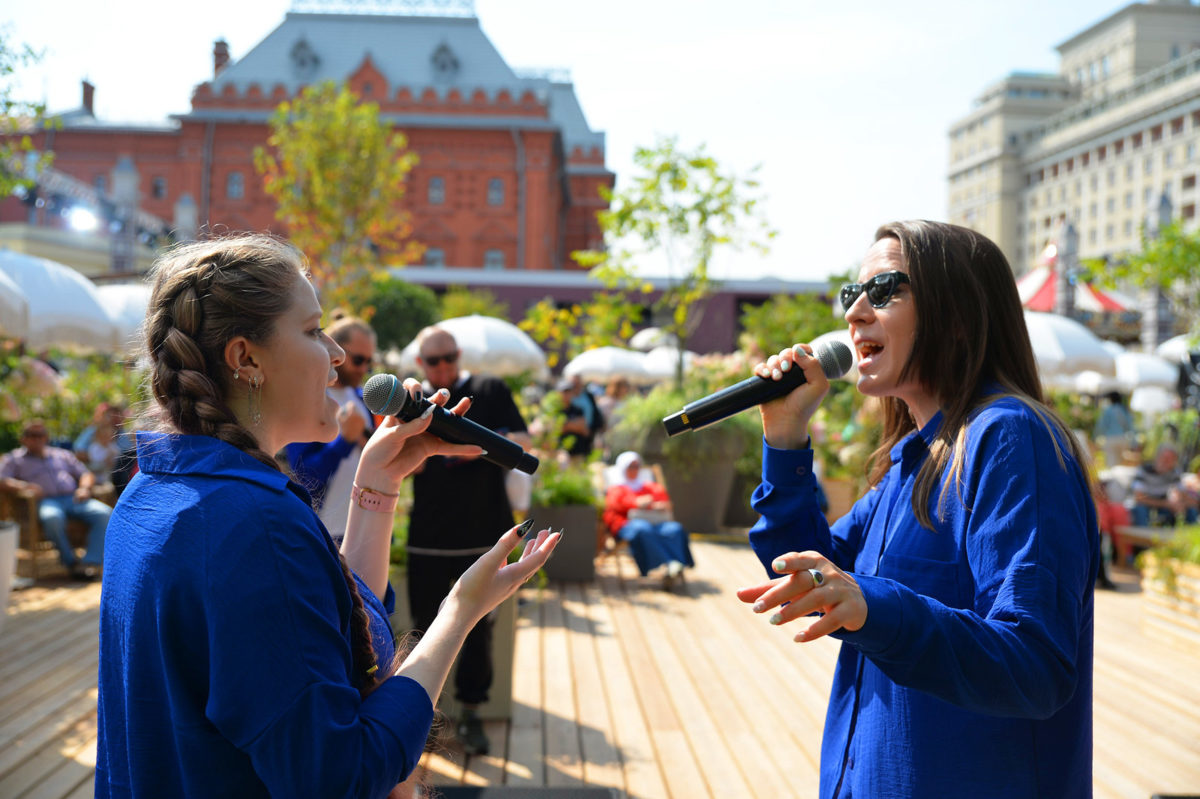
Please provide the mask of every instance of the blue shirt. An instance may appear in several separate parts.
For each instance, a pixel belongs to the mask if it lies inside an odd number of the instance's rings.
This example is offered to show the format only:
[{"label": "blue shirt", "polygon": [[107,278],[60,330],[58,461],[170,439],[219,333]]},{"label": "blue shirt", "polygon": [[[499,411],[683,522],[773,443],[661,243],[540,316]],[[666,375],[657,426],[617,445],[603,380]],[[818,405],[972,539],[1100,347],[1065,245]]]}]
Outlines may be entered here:
[{"label": "blue shirt", "polygon": [[[351,598],[332,542],[309,505],[307,494],[283,475],[224,442],[205,436],[138,435],[140,471],[120,497],[108,529],[100,615],[100,653],[96,797],[383,797],[417,765],[431,723],[433,707],[424,689],[412,679],[393,676],[362,700],[351,676],[350,624]],[[384,605],[359,581],[381,667],[390,661],[392,649]]]},{"label": "blue shirt", "polygon": [[771,575],[770,562],[781,553],[809,550],[821,552],[860,584],[869,611],[860,631],[834,633],[841,642],[823,734],[820,774],[820,797],[1091,797],[1093,618],[1093,586],[1100,558],[1095,507],[1083,471],[1063,444],[1022,401],[1007,396],[977,410],[968,423],[961,484],[948,490],[942,521],[937,514],[941,480],[929,498],[934,530],[920,526],[911,508],[915,479],[942,418],[940,414],[892,448],[890,469],[881,482],[830,528],[817,508],[813,487],[812,450],[782,451],[764,444],[763,479],[752,500],[762,517],[750,533],[751,544]]}]

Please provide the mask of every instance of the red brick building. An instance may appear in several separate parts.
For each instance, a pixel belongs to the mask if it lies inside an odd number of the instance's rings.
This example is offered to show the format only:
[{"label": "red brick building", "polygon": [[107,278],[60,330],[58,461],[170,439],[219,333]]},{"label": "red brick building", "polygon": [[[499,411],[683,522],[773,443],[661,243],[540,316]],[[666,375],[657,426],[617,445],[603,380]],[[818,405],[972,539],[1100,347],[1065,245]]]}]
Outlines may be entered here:
[{"label": "red brick building", "polygon": [[[224,42],[215,43],[213,78],[194,89],[190,111],[153,126],[123,124],[95,119],[92,86],[84,82],[82,108],[60,116],[61,127],[39,135],[34,146],[54,152],[54,170],[95,189],[97,205],[110,211],[117,164],[137,170],[137,208],[188,236],[190,228],[282,231],[253,164],[253,150],[267,139],[267,120],[280,102],[296,95],[304,86],[327,80],[342,81],[379,106],[381,115],[404,133],[421,162],[410,174],[406,205],[413,214],[415,237],[427,246],[425,266],[543,270],[574,269],[569,252],[603,244],[595,213],[605,206],[598,190],[613,185],[614,175],[605,166],[605,135],[589,128],[570,81],[561,77],[517,75],[484,34],[468,3],[442,4],[460,16],[381,14],[288,13],[280,26],[241,58],[233,61]],[[11,198],[0,205],[0,222],[31,222],[34,227],[64,227],[62,216],[53,212],[68,201],[41,188],[40,210]]]}]

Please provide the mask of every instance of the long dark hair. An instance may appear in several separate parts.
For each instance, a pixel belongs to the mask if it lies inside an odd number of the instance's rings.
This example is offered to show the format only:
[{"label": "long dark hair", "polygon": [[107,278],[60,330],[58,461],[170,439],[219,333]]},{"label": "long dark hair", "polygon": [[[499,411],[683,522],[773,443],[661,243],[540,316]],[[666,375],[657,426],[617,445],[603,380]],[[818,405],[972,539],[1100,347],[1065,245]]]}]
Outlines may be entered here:
[{"label": "long dark hair", "polygon": [[[977,407],[1009,395],[1027,404],[1050,430],[1056,431],[1086,475],[1088,458],[1066,424],[1046,403],[1012,270],[998,246],[976,231],[950,224],[919,220],[888,223],[876,230],[875,241],[888,237],[898,241],[909,272],[916,313],[916,331],[910,355],[899,379],[916,381],[935,396],[943,414],[942,424],[919,473],[913,495],[913,510],[921,524],[933,528],[928,502],[938,481],[943,480],[938,502],[939,516],[950,488],[961,481],[967,418]],[[883,441],[873,455],[868,477],[871,486],[876,486],[890,468],[890,449],[916,426],[904,402],[891,396],[883,399]],[[984,396],[984,383],[998,383],[1002,393]]]},{"label": "long dark hair", "polygon": [[[162,256],[154,267],[152,291],[145,326],[145,345],[151,366],[150,385],[156,404],[156,427],[167,432],[212,436],[243,451],[272,469],[281,468],[273,456],[262,449],[254,434],[239,422],[228,400],[234,391],[232,372],[222,364],[225,344],[239,335],[259,344],[273,337],[278,318],[289,309],[296,276],[307,276],[304,257],[293,245],[270,236],[253,234],[177,246]],[[371,641],[369,619],[356,583],[344,558],[339,556],[343,575],[352,600],[351,639],[354,681],[364,697],[392,671],[379,667]]]}]

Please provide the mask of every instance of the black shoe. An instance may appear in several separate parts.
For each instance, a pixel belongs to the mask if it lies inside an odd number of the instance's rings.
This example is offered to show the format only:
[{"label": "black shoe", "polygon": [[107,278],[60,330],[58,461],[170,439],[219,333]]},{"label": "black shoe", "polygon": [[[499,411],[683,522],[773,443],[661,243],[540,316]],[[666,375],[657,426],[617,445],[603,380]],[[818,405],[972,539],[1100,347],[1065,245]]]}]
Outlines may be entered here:
[{"label": "black shoe", "polygon": [[482,721],[474,710],[468,709],[463,711],[463,713],[458,724],[456,733],[465,753],[471,755],[487,755],[490,748],[490,742],[483,729]]},{"label": "black shoe", "polygon": [[71,579],[84,582],[90,582],[99,578],[101,574],[100,570],[97,566],[81,564],[76,564],[70,567],[70,573]]}]

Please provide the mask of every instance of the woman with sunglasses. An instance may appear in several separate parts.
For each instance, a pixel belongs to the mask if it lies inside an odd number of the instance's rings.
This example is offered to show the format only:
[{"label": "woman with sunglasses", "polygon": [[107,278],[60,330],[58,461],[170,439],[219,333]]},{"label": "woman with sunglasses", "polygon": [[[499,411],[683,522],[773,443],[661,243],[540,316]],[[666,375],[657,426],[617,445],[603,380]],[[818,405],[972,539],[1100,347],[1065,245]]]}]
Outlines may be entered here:
[{"label": "woman with sunglasses", "polygon": [[358,465],[345,542],[339,552],[310,506],[308,494],[280,471],[272,455],[289,442],[333,439],[338,405],[325,393],[346,353],[321,328],[321,307],[297,249],[265,235],[186,244],[158,262],[145,327],[154,431],[137,433],[139,470],[114,508],[106,539],[106,566],[100,607],[98,733],[95,791],[96,797],[385,797],[415,768],[430,728],[434,703],[468,631],[544,564],[558,538],[544,530],[515,563],[505,564],[521,533],[513,527],[460,578],[416,646],[397,664],[383,601],[396,495],[401,481],[431,455],[479,455],[479,447],[450,444],[426,432],[431,414],[406,424],[389,416],[370,439]]},{"label": "woman with sunglasses", "polygon": [[761,406],[764,432],[763,478],[752,500],[761,517],[749,537],[772,580],[738,591],[738,597],[803,643],[828,634],[842,641],[825,722],[820,769],[820,796],[1090,797],[1093,592],[1099,561],[1099,541],[1084,452],[1044,399],[1013,276],[999,248],[975,231],[947,224],[917,221],[883,225],[860,267],[859,282],[842,288],[841,299],[858,358],[858,390],[882,401],[885,432],[869,471],[869,491],[830,528],[816,506],[808,432],[810,422],[829,384],[806,344],[789,348],[755,368],[760,377],[777,379],[791,369],[802,369],[808,381],[785,397]]}]

